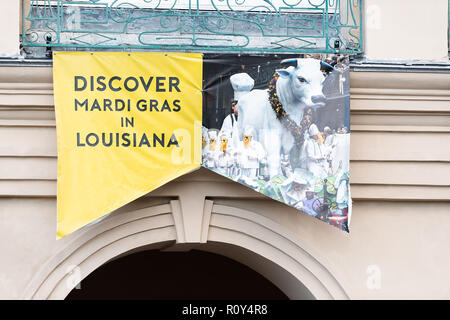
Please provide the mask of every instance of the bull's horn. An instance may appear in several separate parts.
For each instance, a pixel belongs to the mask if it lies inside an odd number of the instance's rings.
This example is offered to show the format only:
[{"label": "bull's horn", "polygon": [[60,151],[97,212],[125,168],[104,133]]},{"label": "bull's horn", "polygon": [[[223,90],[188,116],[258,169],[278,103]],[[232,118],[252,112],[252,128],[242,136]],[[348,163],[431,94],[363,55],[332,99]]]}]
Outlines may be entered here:
[{"label": "bull's horn", "polygon": [[321,61],[321,70],[328,72],[331,72],[335,70],[335,68],[329,64],[323,61]]},{"label": "bull's horn", "polygon": [[289,58],[291,59],[286,59],[282,60],[280,64],[286,64],[284,65],[294,66],[296,69],[298,65],[298,60],[294,58]]}]

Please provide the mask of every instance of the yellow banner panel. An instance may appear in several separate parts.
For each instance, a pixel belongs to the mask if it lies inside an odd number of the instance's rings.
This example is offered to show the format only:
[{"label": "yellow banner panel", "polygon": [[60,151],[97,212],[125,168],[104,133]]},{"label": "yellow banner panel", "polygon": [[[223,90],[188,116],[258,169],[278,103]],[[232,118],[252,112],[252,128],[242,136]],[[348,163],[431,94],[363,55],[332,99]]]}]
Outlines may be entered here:
[{"label": "yellow banner panel", "polygon": [[199,167],[201,160],[202,74],[202,54],[189,53],[55,52],[53,58],[54,91],[58,149],[57,236],[61,238],[174,179]]}]

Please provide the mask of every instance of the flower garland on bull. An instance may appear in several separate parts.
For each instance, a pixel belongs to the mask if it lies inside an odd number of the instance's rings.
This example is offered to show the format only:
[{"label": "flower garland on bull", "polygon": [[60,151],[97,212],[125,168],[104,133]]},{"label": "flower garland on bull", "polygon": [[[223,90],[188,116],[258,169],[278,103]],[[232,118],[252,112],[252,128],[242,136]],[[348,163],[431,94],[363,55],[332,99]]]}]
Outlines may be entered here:
[{"label": "flower garland on bull", "polygon": [[312,122],[312,108],[306,108],[301,121],[299,125],[293,120],[287,114],[279,100],[276,89],[276,83],[279,77],[279,74],[275,72],[269,84],[269,101],[273,110],[276,114],[277,119],[281,121],[282,123],[294,137],[295,143],[298,148],[302,146],[304,142],[304,134],[306,130],[308,130]]}]

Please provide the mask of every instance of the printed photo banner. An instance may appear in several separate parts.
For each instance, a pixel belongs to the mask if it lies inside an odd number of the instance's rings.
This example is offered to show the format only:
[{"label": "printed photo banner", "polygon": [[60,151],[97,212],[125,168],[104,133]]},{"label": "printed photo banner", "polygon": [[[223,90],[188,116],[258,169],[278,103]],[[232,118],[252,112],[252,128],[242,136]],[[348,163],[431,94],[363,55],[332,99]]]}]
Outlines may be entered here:
[{"label": "printed photo banner", "polygon": [[348,232],[351,209],[349,178],[350,114],[350,93],[348,56],[326,55],[318,55],[314,57],[279,59],[263,57],[223,57],[204,60],[204,94],[203,115],[202,166],[249,187],[273,199],[284,203]]},{"label": "printed photo banner", "polygon": [[349,182],[349,80],[348,59],[344,56],[323,56],[281,59],[272,57],[224,55],[220,56],[185,53],[54,52],[53,61],[55,108],[58,145],[57,237],[61,238],[176,178],[202,166],[348,232],[351,209]]}]

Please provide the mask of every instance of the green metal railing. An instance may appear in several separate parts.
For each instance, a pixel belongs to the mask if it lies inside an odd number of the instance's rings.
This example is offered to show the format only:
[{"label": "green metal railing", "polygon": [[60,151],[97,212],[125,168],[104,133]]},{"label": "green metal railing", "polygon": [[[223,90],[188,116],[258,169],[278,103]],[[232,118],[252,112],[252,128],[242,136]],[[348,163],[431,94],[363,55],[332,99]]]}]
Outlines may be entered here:
[{"label": "green metal railing", "polygon": [[126,50],[138,49],[155,50],[172,50],[218,52],[315,53],[360,53],[362,46],[361,13],[361,0],[134,0],[24,0],[22,43],[24,47],[94,48],[106,48]]}]

